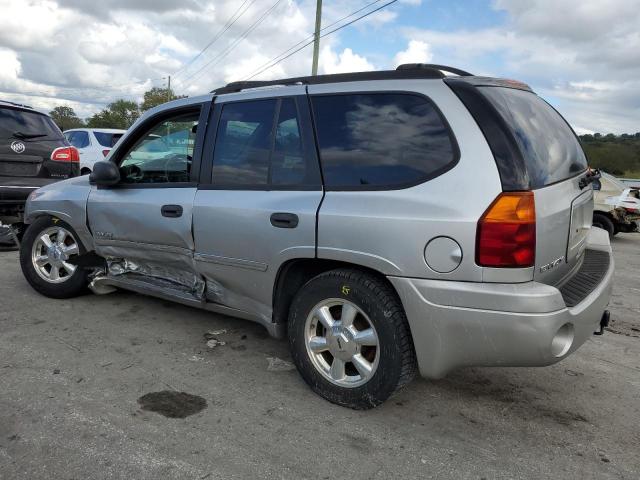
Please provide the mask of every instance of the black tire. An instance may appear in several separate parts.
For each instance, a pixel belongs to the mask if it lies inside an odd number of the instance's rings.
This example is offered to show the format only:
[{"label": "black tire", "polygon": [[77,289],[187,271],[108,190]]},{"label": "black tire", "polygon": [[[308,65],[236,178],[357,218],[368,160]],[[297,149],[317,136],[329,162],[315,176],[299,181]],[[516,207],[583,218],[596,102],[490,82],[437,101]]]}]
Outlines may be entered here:
[{"label": "black tire", "polygon": [[597,213],[593,213],[593,226],[601,228],[608,232],[610,238],[614,237],[615,231],[615,227],[613,223],[609,217],[603,214]]},{"label": "black tire", "polygon": [[71,234],[78,245],[80,254],[87,253],[75,231],[66,223],[61,220],[47,216],[39,218],[30,225],[28,227],[22,239],[20,251],[20,263],[23,274],[28,283],[38,292],[47,297],[59,299],[64,299],[74,297],[83,293],[86,289],[88,282],[88,271],[80,267],[76,268],[73,274],[69,276],[66,280],[60,283],[51,283],[42,278],[37,272],[32,261],[32,252],[34,244],[43,232],[47,229],[53,227],[63,227]]},{"label": "black tire", "polygon": [[[288,335],[293,360],[302,377],[316,393],[333,403],[355,409],[368,409],[380,405],[414,378],[417,370],[417,363],[410,329],[398,295],[389,284],[379,277],[362,271],[351,269],[337,269],[320,274],[304,285],[295,296],[289,313],[288,326]],[[352,303],[367,315],[377,334],[379,345],[379,354],[377,367],[371,378],[361,386],[349,387],[339,386],[326,379],[314,365],[307,350],[305,335],[306,320],[315,306],[326,299],[344,299]]]}]

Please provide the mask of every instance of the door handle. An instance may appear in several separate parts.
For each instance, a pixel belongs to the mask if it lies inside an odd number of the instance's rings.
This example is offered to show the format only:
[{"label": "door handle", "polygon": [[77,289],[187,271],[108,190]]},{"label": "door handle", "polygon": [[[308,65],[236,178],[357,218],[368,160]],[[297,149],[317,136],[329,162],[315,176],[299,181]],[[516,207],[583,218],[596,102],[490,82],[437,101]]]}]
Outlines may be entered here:
[{"label": "door handle", "polygon": [[281,228],[296,228],[299,222],[299,218],[296,214],[288,213],[273,213],[270,218],[271,223],[274,227]]},{"label": "door handle", "polygon": [[183,212],[183,207],[179,205],[165,205],[161,207],[161,212],[162,216],[170,218],[177,218],[182,216]]}]

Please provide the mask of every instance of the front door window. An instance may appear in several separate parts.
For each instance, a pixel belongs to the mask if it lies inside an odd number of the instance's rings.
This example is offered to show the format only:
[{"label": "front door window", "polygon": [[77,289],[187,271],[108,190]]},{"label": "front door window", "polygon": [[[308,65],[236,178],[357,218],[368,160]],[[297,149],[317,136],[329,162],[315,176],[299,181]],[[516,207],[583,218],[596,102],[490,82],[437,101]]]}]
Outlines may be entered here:
[{"label": "front door window", "polygon": [[181,114],[162,121],[154,126],[144,134],[124,156],[120,164],[121,177],[124,184],[170,183],[179,182],[189,182],[199,115],[199,111]]}]

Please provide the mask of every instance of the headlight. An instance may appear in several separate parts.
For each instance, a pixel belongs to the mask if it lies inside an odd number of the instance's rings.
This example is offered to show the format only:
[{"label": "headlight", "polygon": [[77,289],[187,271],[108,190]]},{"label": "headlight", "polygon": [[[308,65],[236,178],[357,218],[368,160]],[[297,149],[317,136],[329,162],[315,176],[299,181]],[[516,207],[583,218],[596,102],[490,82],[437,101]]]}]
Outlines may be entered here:
[{"label": "headlight", "polygon": [[38,198],[43,193],[41,193],[38,188],[37,190],[32,191],[29,195],[27,199],[27,201],[32,201]]}]

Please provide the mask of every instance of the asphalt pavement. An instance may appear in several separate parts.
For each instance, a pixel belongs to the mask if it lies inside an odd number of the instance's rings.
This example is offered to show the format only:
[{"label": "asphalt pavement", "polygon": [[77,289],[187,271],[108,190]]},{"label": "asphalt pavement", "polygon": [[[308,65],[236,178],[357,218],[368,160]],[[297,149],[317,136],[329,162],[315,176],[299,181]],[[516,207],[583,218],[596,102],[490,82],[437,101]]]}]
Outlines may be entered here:
[{"label": "asphalt pavement", "polygon": [[640,479],[640,234],[619,234],[613,241],[617,269],[611,307],[613,323],[607,333],[588,341],[578,352],[555,366],[540,368],[471,368],[457,371],[441,381],[417,380],[378,409],[356,412],[330,404],[312,393],[292,366],[286,342],[272,339],[256,324],[125,292],[101,296],[89,295],[66,301],[50,300],[34,292],[22,277],[15,252],[0,252],[0,479],[352,479],[428,478],[441,479]]}]

